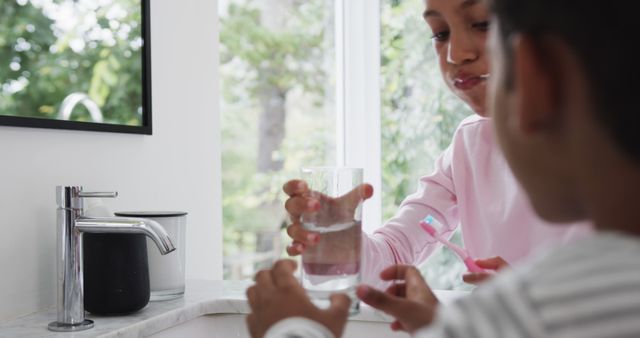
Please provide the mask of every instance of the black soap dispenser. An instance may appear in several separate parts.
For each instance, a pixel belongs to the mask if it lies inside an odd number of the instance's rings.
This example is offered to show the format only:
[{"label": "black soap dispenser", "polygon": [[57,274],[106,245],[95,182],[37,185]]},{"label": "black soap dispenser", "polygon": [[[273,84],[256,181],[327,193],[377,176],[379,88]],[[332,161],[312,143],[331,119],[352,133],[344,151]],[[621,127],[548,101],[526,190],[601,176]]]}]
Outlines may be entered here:
[{"label": "black soap dispenser", "polygon": [[[146,236],[142,234],[112,233],[83,233],[83,248],[84,304],[86,311],[98,315],[120,315],[133,313],[143,308],[148,304],[150,297],[150,287]],[[98,204],[99,211],[87,207],[87,216],[106,216],[110,214]]]},{"label": "black soap dispenser", "polygon": [[83,238],[84,297],[85,310],[91,313],[101,315],[120,315],[135,312],[143,308],[148,304],[150,297],[150,290],[146,238],[145,234],[126,234],[84,233]]}]

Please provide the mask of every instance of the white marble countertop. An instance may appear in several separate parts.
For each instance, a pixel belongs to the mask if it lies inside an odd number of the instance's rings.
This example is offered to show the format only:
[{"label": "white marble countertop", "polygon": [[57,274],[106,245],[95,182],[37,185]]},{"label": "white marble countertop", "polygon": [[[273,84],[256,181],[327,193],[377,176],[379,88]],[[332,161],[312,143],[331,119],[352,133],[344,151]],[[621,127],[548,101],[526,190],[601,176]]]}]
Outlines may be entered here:
[{"label": "white marble countertop", "polygon": [[[55,308],[29,315],[6,322],[0,323],[0,337],[106,337],[144,337],[175,326],[204,315],[221,314],[245,314],[249,312],[245,296],[245,289],[252,283],[248,281],[204,281],[192,280],[187,282],[185,295],[181,298],[167,301],[151,302],[144,308],[134,314],[123,316],[94,316],[89,314],[87,318],[93,320],[95,324],[94,328],[84,331],[72,333],[60,333],[49,331],[46,326],[57,318]],[[349,319],[355,321],[391,322],[389,317],[361,303],[361,312]],[[437,296],[444,303],[465,293],[452,291],[436,291]]]}]

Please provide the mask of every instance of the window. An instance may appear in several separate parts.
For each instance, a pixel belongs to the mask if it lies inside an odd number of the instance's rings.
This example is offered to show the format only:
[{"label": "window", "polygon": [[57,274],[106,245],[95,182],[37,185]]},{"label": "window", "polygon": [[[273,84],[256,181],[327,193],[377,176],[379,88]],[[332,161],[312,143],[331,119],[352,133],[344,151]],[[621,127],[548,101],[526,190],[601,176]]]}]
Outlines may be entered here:
[{"label": "window", "polygon": [[286,180],[299,176],[299,168],[304,165],[330,165],[335,164],[335,84],[333,0],[219,0],[220,24],[222,96],[221,111],[224,242],[224,278],[238,279],[251,277],[256,269],[268,266],[281,255],[288,238],[282,230],[288,223],[284,212],[281,188]]},{"label": "window", "polygon": [[[267,266],[280,256],[289,238],[281,229],[288,224],[283,208],[282,183],[298,175],[298,167],[309,164],[361,166],[365,168],[365,180],[374,184],[377,194],[365,206],[364,225],[369,233],[393,214],[404,197],[416,190],[417,179],[433,170],[433,162],[449,143],[456,125],[471,112],[447,92],[441,80],[426,26],[421,17],[421,1],[406,0],[226,0],[219,2],[221,19],[222,128],[223,160],[223,194],[225,279],[249,278],[259,267]],[[464,268],[447,250],[439,250],[422,268],[433,287],[446,289],[463,287],[460,276]],[[454,240],[460,241],[459,232]]]}]

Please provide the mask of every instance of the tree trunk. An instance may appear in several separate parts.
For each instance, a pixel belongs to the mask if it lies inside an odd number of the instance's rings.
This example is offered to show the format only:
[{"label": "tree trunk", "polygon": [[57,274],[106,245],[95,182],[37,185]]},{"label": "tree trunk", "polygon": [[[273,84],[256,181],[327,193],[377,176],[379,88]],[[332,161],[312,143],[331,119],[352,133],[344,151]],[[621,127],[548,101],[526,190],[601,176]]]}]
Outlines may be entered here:
[{"label": "tree trunk", "polygon": [[[283,163],[283,157],[277,155],[285,135],[286,105],[286,93],[288,89],[273,86],[263,86],[259,91],[258,96],[261,107],[261,112],[259,120],[258,141],[257,171],[262,173],[278,171],[282,169]],[[286,27],[287,13],[293,10],[293,0],[261,0],[257,2],[261,13],[260,17],[261,25],[270,31],[276,34],[283,31]],[[259,78],[265,79],[269,79],[275,74],[281,73],[279,69],[263,69],[259,68]]]},{"label": "tree trunk", "polygon": [[285,135],[286,107],[286,92],[276,87],[268,87],[263,89],[259,95],[259,98],[262,109],[259,122],[259,139],[257,162],[257,171],[262,173],[282,170],[283,165],[283,157],[277,154]]}]

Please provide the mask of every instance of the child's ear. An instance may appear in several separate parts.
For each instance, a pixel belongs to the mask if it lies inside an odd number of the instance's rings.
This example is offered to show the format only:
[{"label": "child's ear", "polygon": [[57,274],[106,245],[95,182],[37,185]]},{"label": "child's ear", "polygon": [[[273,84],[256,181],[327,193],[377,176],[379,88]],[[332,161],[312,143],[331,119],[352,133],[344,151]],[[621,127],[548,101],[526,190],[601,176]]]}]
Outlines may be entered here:
[{"label": "child's ear", "polygon": [[550,127],[558,119],[557,112],[557,76],[551,55],[552,51],[546,50],[546,44],[527,35],[520,35],[511,39],[513,53],[513,69],[514,85],[517,90],[517,94],[515,98],[516,111],[520,113],[517,115],[520,131],[526,134],[541,132]]}]

